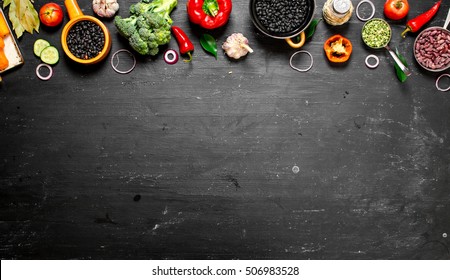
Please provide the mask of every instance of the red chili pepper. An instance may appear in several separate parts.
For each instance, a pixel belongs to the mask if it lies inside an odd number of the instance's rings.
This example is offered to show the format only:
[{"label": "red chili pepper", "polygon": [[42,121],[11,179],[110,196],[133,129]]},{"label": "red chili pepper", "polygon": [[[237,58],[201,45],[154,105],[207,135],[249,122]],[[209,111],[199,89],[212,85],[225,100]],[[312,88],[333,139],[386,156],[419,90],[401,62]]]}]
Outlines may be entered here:
[{"label": "red chili pepper", "polygon": [[404,38],[406,37],[406,33],[410,31],[412,32],[416,32],[420,30],[424,25],[432,19],[439,9],[439,8],[441,4],[442,0],[441,0],[437,2],[436,2],[433,7],[424,13],[420,15],[415,18],[408,21],[406,29],[402,32],[401,36]]},{"label": "red chili pepper", "polygon": [[197,24],[206,29],[214,29],[222,26],[227,23],[232,10],[232,0],[189,0],[186,2],[189,19],[192,23]]},{"label": "red chili pepper", "polygon": [[172,26],[171,28],[172,32],[176,39],[179,46],[180,53],[183,54],[187,54],[189,57],[189,59],[183,61],[188,62],[192,61],[192,53],[190,53],[194,51],[194,46],[186,34],[181,28],[176,26]]}]

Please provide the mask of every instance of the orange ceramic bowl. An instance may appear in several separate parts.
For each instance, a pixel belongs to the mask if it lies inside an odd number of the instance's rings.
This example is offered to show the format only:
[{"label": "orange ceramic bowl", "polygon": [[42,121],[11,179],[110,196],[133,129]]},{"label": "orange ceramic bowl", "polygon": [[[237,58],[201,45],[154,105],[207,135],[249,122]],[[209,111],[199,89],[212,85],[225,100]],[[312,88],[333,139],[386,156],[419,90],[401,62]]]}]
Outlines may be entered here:
[{"label": "orange ceramic bowl", "polygon": [[[106,58],[110,51],[111,47],[111,40],[109,31],[103,23],[95,17],[84,15],[83,14],[76,1],[77,0],[65,0],[65,5],[69,15],[70,21],[64,26],[61,37],[61,41],[62,47],[66,55],[72,60],[81,64],[85,64],[87,65],[94,64],[101,61]],[[70,30],[75,24],[82,21],[89,21],[94,23],[98,25],[102,30],[104,34],[105,40],[104,47],[96,57],[89,59],[82,59],[75,56],[69,49],[67,42],[67,37]]]}]

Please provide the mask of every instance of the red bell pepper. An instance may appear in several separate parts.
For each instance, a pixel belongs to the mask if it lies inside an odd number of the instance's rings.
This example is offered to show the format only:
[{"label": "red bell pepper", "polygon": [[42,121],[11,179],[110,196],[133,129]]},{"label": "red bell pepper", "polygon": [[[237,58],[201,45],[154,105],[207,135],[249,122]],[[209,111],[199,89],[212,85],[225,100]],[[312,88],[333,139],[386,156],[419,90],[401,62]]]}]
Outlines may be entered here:
[{"label": "red bell pepper", "polygon": [[221,27],[227,23],[232,10],[232,0],[189,0],[186,2],[189,19],[192,23],[197,24],[206,29],[215,29]]}]

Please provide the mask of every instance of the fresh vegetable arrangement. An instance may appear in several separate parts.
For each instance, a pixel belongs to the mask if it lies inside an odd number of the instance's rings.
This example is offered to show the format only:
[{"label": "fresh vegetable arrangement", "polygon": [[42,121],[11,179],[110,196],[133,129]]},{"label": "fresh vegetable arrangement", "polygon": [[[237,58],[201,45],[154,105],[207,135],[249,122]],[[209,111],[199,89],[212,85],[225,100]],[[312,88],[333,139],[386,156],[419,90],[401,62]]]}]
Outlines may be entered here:
[{"label": "fresh vegetable arrangement", "polygon": [[[170,14],[178,4],[178,0],[142,0],[129,6],[129,17],[117,15],[119,5],[117,0],[92,0],[92,10],[100,18],[114,18],[112,23],[120,35],[127,39],[129,46],[138,54],[155,56],[161,51],[161,46],[169,44],[173,35],[178,45],[178,51],[169,47],[165,49],[163,58],[167,64],[175,64],[180,56],[187,56],[184,62],[190,62],[195,48],[186,31],[174,25]],[[264,34],[277,39],[285,39],[294,48],[302,47],[307,40],[311,40],[322,17],[314,18],[312,1],[306,0],[285,1],[259,0],[252,0],[251,18],[259,30]],[[64,13],[61,6],[53,2],[44,3],[37,14],[33,8],[34,0],[4,0],[4,7],[9,7],[9,17],[18,38],[26,31],[28,32],[39,31],[39,23],[50,27],[57,26],[63,21]],[[189,21],[202,29],[210,30],[222,27],[229,21],[232,10],[232,0],[186,0],[186,9]],[[105,45],[105,33],[101,27],[90,21],[82,21],[74,25],[67,37],[67,44],[72,54],[81,59],[89,59],[101,54]],[[222,41],[215,32],[201,34],[197,39],[203,49],[218,59],[220,48],[228,58],[237,60],[253,52],[248,39],[241,32],[234,32]],[[432,44],[434,49],[429,52],[427,46],[414,47],[416,61],[429,71],[442,69],[450,64],[448,54],[450,43],[439,44],[441,38],[430,35],[428,39],[420,39],[419,43],[423,41]],[[361,31],[362,40],[370,49],[385,48],[392,52],[388,45],[392,35],[390,24],[384,19],[368,19]],[[323,44],[325,55],[330,62],[339,64],[349,61],[353,50],[352,42],[341,34],[336,34],[327,39]],[[34,54],[46,65],[55,65],[59,60],[58,47],[52,46],[45,39],[37,39],[33,47]],[[410,6],[407,0],[386,0],[383,6],[384,17],[394,21],[401,20],[408,15]],[[429,10],[407,22],[407,28],[402,36],[409,32],[417,32],[434,17],[443,1],[440,0]],[[396,48],[395,71],[399,80],[404,83],[409,74],[401,64],[408,66],[406,60]],[[4,48],[3,36],[9,33],[8,24],[0,22],[0,71],[8,66],[8,59],[2,52]],[[427,57],[436,53],[443,55],[433,61]],[[300,51],[299,53],[307,53],[311,58],[311,68],[313,64],[313,58],[310,52]],[[85,37],[81,30],[89,30],[89,37]],[[439,31],[440,37],[448,35]],[[255,20],[265,28],[260,28]],[[286,38],[281,34],[289,34]],[[297,71],[305,72],[305,68]]]},{"label": "fresh vegetable arrangement", "polygon": [[148,0],[141,0],[141,1],[130,6],[130,15],[127,19],[120,16],[115,16],[114,23],[119,33],[128,40],[131,47],[137,52],[142,55],[156,55],[159,51],[159,46],[169,43],[171,38],[171,33],[170,29],[173,22],[169,15],[177,5],[177,0],[155,0],[151,2]]},{"label": "fresh vegetable arrangement", "polygon": [[232,10],[232,0],[188,0],[186,4],[189,19],[192,23],[197,24],[206,29],[215,29],[220,27],[224,25],[228,22],[230,14]]},{"label": "fresh vegetable arrangement", "polygon": [[12,27],[15,32],[17,37],[20,38],[25,31],[32,34],[34,31],[39,32],[40,23],[38,14],[33,5],[34,1],[32,0],[5,0],[3,3],[3,8],[9,6],[9,18],[12,24]]}]

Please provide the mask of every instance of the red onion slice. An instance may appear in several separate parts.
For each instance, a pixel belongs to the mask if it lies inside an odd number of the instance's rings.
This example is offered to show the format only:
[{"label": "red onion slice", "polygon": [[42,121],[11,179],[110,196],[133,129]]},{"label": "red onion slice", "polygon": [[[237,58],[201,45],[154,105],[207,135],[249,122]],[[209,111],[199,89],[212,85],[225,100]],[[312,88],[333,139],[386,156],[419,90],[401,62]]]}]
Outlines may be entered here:
[{"label": "red onion slice", "polygon": [[[129,51],[126,49],[119,49],[112,55],[111,60],[111,66],[115,72],[122,74],[127,74],[129,73],[135,68],[136,64],[136,59],[134,55]],[[130,69],[123,71],[124,70],[119,70],[117,67],[119,63],[119,58],[118,54],[122,52],[125,52],[129,54],[133,59],[133,64]],[[116,56],[117,58],[117,62],[118,63],[114,64],[114,60]]]},{"label": "red onion slice", "polygon": [[172,49],[168,49],[164,54],[164,60],[166,63],[171,65],[177,63],[179,57],[178,53],[174,50]]},{"label": "red onion slice", "polygon": [[[50,65],[43,63],[42,63],[38,65],[36,69],[36,76],[40,79],[44,81],[48,80],[52,77],[53,71],[52,67]],[[43,66],[44,67],[48,69],[49,71],[48,75],[46,76],[41,75],[40,70]]]}]

